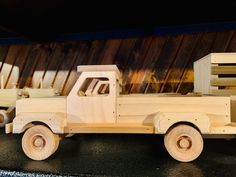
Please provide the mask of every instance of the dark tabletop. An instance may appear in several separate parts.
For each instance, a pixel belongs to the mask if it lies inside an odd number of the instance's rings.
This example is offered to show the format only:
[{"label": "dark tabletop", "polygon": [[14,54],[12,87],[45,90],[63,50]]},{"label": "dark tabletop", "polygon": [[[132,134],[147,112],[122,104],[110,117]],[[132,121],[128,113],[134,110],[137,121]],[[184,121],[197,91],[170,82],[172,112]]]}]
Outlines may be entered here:
[{"label": "dark tabletop", "polygon": [[181,163],[174,160],[169,156],[164,147],[162,136],[156,135],[139,135],[89,134],[76,135],[70,138],[63,139],[60,144],[59,148],[54,155],[44,161],[33,161],[25,156],[21,148],[21,139],[22,135],[6,135],[2,129],[0,132],[0,175],[5,176],[65,176],[132,176],[137,177],[141,176],[180,177],[201,177],[226,176],[231,177],[236,176],[236,140],[230,140],[208,139],[204,141],[204,150],[200,157],[192,163]]}]

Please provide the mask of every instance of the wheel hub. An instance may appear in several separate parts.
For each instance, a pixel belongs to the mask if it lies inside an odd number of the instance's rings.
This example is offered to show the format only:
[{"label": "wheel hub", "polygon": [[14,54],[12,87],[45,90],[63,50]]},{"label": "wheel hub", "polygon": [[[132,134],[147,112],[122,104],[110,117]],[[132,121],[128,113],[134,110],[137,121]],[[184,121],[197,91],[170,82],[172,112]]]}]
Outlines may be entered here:
[{"label": "wheel hub", "polygon": [[177,144],[178,148],[182,150],[187,150],[191,148],[192,144],[192,143],[191,139],[187,136],[182,136],[178,139]]},{"label": "wheel hub", "polygon": [[35,138],[33,142],[34,147],[36,148],[40,148],[40,149],[44,147],[45,145],[45,140],[42,138],[44,137],[39,136],[35,137]]}]

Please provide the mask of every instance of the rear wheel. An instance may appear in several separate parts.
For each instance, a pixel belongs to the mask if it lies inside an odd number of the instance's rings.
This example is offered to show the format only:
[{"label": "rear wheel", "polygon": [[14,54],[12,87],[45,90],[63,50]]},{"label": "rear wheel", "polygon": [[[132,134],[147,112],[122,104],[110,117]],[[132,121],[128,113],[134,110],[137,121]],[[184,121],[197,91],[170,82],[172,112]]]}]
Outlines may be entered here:
[{"label": "rear wheel", "polygon": [[50,129],[45,126],[41,125],[37,125],[30,128],[24,133],[22,140],[22,147],[25,154],[30,158],[34,160],[43,160],[47,158],[53,154],[57,149],[59,145],[59,136],[54,134]]},{"label": "rear wheel", "polygon": [[167,150],[170,155],[175,159],[182,162],[189,162],[195,160],[201,153],[203,149],[203,140],[201,135],[200,132],[191,126],[187,125],[178,125],[170,129],[165,136],[164,139],[164,143]]}]

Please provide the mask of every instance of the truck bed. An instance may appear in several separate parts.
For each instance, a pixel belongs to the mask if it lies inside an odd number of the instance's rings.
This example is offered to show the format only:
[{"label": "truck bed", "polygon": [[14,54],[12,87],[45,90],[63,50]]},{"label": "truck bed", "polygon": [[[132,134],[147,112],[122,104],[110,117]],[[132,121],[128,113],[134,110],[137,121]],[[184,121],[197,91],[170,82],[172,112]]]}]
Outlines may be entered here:
[{"label": "truck bed", "polygon": [[161,96],[158,94],[137,94],[133,95],[122,95],[117,98],[117,123],[119,124],[127,123],[131,123],[143,125],[153,125],[153,120],[157,112],[190,113],[203,113],[207,115],[211,118],[213,118],[214,122],[224,125],[230,123],[230,97],[212,96],[202,96],[198,97],[192,96]]}]

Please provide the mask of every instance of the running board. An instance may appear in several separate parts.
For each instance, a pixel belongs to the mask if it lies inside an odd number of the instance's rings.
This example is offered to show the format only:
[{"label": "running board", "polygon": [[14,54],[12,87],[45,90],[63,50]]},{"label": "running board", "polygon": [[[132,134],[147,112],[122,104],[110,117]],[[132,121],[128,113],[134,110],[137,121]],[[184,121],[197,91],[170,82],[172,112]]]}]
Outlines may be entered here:
[{"label": "running board", "polygon": [[235,136],[236,132],[236,123],[230,123],[225,125],[219,126],[211,126],[210,130],[210,134],[234,134]]},{"label": "running board", "polygon": [[73,123],[67,125],[64,130],[65,133],[109,133],[132,134],[154,134],[154,127],[152,126],[143,125],[123,124],[83,124]]}]

